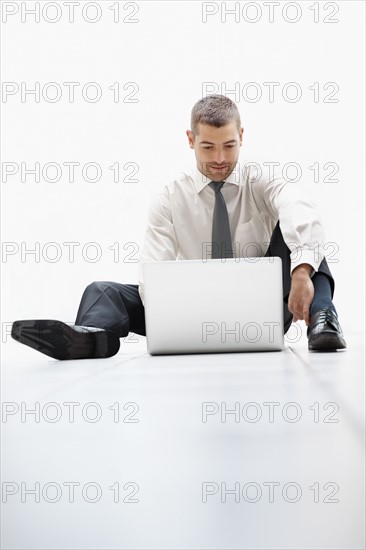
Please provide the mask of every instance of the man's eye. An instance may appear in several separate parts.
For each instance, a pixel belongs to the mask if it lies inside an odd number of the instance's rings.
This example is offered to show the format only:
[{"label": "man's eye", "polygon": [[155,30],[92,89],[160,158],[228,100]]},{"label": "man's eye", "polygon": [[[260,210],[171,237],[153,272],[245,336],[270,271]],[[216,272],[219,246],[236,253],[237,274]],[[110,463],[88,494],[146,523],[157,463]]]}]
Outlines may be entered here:
[{"label": "man's eye", "polygon": [[236,145],[227,145],[228,148],[232,148]]},{"label": "man's eye", "polygon": [[210,149],[213,147],[209,146],[203,146],[204,149]]}]

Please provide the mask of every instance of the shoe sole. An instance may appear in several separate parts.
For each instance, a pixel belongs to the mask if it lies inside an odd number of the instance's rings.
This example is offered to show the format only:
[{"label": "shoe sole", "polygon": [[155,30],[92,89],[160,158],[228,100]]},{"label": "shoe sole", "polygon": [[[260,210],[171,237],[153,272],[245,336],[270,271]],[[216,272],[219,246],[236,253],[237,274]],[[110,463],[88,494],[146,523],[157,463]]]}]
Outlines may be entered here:
[{"label": "shoe sole", "polygon": [[339,349],[344,349],[347,347],[344,339],[340,335],[332,333],[324,333],[316,337],[314,337],[312,342],[308,341],[308,349],[312,351],[335,351]]},{"label": "shoe sole", "polygon": [[13,322],[11,334],[12,338],[19,342],[55,359],[62,360],[92,358],[106,358],[115,355],[118,351],[120,346],[120,342],[118,337],[110,331],[90,332],[78,332],[68,325],[60,321],[54,320],[21,320]]}]

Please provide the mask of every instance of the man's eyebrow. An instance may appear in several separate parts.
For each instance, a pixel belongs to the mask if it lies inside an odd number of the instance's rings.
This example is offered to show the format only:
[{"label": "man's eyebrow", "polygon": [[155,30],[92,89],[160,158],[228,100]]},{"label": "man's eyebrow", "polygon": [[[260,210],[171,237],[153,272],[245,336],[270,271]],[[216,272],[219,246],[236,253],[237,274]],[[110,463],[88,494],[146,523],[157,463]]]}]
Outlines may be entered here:
[{"label": "man's eyebrow", "polygon": [[[231,140],[230,140],[226,142],[224,142],[224,145],[232,143],[237,143],[237,140],[233,139]],[[207,141],[201,141],[200,144],[205,144],[214,145],[214,143]]]}]

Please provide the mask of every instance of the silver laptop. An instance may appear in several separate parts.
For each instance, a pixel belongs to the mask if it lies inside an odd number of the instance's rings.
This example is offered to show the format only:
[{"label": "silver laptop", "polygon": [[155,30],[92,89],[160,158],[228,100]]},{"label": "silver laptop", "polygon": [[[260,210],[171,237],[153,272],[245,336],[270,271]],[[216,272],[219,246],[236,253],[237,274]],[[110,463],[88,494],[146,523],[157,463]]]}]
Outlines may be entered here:
[{"label": "silver laptop", "polygon": [[284,345],[283,318],[282,263],[279,257],[215,259],[205,260],[186,260],[151,262],[143,264],[143,274],[145,290],[145,310],[147,349],[150,354],[168,354],[267,351],[282,350]]}]

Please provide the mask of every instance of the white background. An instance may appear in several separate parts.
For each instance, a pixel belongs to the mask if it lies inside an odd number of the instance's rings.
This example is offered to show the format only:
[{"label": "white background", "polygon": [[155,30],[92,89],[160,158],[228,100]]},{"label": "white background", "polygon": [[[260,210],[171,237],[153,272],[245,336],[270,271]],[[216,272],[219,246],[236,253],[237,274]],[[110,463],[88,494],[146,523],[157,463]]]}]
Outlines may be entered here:
[{"label": "white background", "polygon": [[[153,193],[194,162],[194,153],[189,149],[185,132],[190,126],[191,106],[210,90],[227,95],[237,102],[245,131],[242,152],[246,160],[259,159],[281,163],[296,162],[302,167],[302,179],[319,206],[332,258],[337,261],[329,264],[336,281],[335,302],[344,332],[359,331],[363,322],[364,194],[364,2],[358,1],[330,3],[298,2],[292,7],[283,2],[275,9],[274,22],[269,22],[269,7],[258,1],[243,15],[246,2],[240,2],[239,22],[228,13],[226,21],[220,3],[210,3],[209,9],[218,11],[202,22],[205,5],[197,2],[120,2],[120,22],[113,22],[112,2],[99,2],[100,20],[92,24],[81,16],[85,1],[75,7],[75,22],[69,23],[69,12],[63,2],[58,2],[59,22],[46,22],[57,17],[55,2],[42,12],[46,2],[41,2],[40,21],[21,11],[34,8],[35,2],[2,2],[2,80],[32,89],[38,81],[41,89],[49,82],[57,82],[64,93],[55,104],[41,97],[38,104],[30,94],[22,102],[20,92],[2,98],[2,162],[26,163],[27,168],[49,163],[80,162],[74,182],[69,182],[66,166],[58,183],[36,182],[31,174],[22,183],[19,172],[2,184],[2,241],[18,253],[2,256],[3,286],[2,311],[3,327],[18,318],[54,318],[73,323],[84,286],[95,280],[111,280],[136,284],[138,263],[123,261],[133,248],[122,248],[131,241],[141,248],[148,205]],[[138,164],[138,182],[113,182],[110,166],[119,161],[123,178],[128,174],[122,168],[128,161]],[[99,182],[91,183],[83,179],[80,167],[89,162],[98,163],[104,172]],[[102,90],[102,98],[94,104],[84,100],[80,91],[88,82],[97,82]],[[283,100],[282,88],[291,81],[301,86],[302,96],[296,103]],[[95,263],[83,258],[82,248],[90,242],[98,243],[103,256]],[[256,82],[263,94],[257,102],[251,102],[243,91],[248,82]],[[321,169],[328,161],[338,164],[337,183],[324,181],[330,170]],[[133,88],[122,89],[130,81],[139,85],[135,103],[122,102]],[[41,252],[38,263],[33,255],[21,256],[21,248],[33,249],[38,241]],[[70,103],[65,82],[78,82],[74,103]],[[46,261],[56,253],[46,243],[57,243],[63,255],[57,262]],[[109,86],[120,82],[121,100],[116,104]],[[338,102],[324,102],[334,87],[323,88],[334,81],[340,89],[333,97]],[[76,242],[74,263],[69,261],[69,250],[64,242]],[[272,103],[265,82],[278,82]],[[316,163],[320,166],[320,182],[314,182],[314,172],[308,168]],[[6,5],[17,6],[18,12],[4,20]],[[109,247],[119,242],[120,258],[116,261]],[[311,86],[319,82],[319,102],[315,102]],[[85,14],[93,20],[97,11],[91,4]],[[313,5],[319,8],[319,23],[314,21]],[[130,16],[136,23],[125,21],[136,5],[136,13]],[[296,17],[296,9],[300,16],[298,22],[285,21]],[[324,23],[326,16],[339,22]],[[215,84],[209,90],[204,86],[207,82]],[[225,7],[232,10],[234,3],[228,2]],[[96,250],[89,247],[90,259]]]},{"label": "white background", "polygon": [[[134,5],[120,2],[120,23],[113,23],[113,2],[98,2],[101,18],[93,25],[80,16],[85,1],[75,7],[75,22],[70,24],[64,2],[59,2],[60,21],[53,24],[30,15],[21,20],[21,10],[33,8],[36,2],[0,2],[1,7],[18,6],[19,11],[2,23],[2,80],[31,88],[56,81],[65,93],[56,104],[16,94],[2,99],[2,162],[43,166],[50,162],[99,163],[104,175],[96,184],[83,180],[79,169],[74,183],[67,181],[67,171],[58,183],[37,182],[29,175],[23,183],[19,173],[2,183],[2,240],[6,247],[33,249],[36,242],[44,251],[49,243],[56,242],[64,254],[57,263],[22,255],[2,256],[2,327],[3,331],[2,400],[32,409],[36,403],[79,403],[74,424],[63,415],[60,422],[35,422],[31,412],[24,423],[18,413],[1,424],[3,482],[27,483],[98,482],[104,490],[101,502],[90,504],[78,496],[72,505],[64,494],[58,503],[21,501],[19,493],[10,497],[2,512],[2,542],[4,548],[170,548],[258,548],[360,549],[364,546],[364,357],[361,351],[364,295],[364,2],[281,2],[272,24],[264,2],[252,3],[247,15],[253,20],[256,7],[263,15],[255,24],[229,14],[225,23],[220,7],[233,8],[235,3],[209,3],[215,14],[202,23],[202,2],[138,2],[137,23],[122,22]],[[308,353],[307,342],[285,347],[284,352],[153,357],[144,352],[143,342],[121,344],[121,352],[110,359],[58,362],[7,337],[6,332],[14,319],[45,317],[73,322],[84,287],[95,279],[137,283],[138,264],[122,261],[132,249],[122,249],[127,242],[142,244],[149,201],[155,192],[195,161],[185,135],[193,105],[205,92],[205,82],[216,83],[211,91],[226,93],[239,104],[244,130],[243,158],[302,165],[302,183],[319,204],[327,241],[336,252],[330,265],[336,281],[335,301],[348,346],[344,353]],[[231,496],[224,505],[216,494],[206,505],[201,500],[201,481],[275,482],[297,482],[303,489],[302,501],[295,505],[284,500],[236,503]],[[210,402],[232,409],[235,404],[277,402],[276,422],[237,422],[229,412],[227,423],[217,414],[204,423],[201,418],[202,403]],[[109,487],[115,482],[135,481],[140,485],[139,505],[114,504]],[[327,482],[336,482],[340,488],[338,505],[314,502],[309,487],[317,481],[322,489]],[[136,402],[140,409],[137,424],[112,421],[110,405]],[[136,162],[139,181],[114,183],[109,165]],[[119,81],[123,98],[132,90],[122,90],[126,82],[138,83],[137,103],[114,102],[109,87]],[[79,91],[88,82],[98,82],[104,94],[98,103],[87,103]],[[83,422],[80,406],[95,402],[102,408],[101,423]],[[263,93],[258,103],[229,92],[239,85],[239,92],[253,81]],[[102,249],[102,259],[94,264],[82,258],[81,248],[94,240]],[[281,91],[288,82],[296,82],[302,89],[302,98],[294,104],[283,99]],[[283,407],[296,402],[303,412],[300,422],[284,422]],[[322,168],[328,161],[339,164],[338,182],[323,181],[330,171]],[[79,82],[74,103],[68,102],[64,82]],[[323,102],[332,89],[322,89],[331,81],[339,86],[335,103]],[[81,243],[71,264],[65,242]],[[274,102],[269,102],[267,82],[278,82]],[[338,410],[336,423],[325,423],[325,419],[334,404]],[[114,262],[110,245],[120,243],[120,262]],[[316,183],[309,167],[319,162],[321,180]],[[301,9],[299,21],[291,24],[282,17],[285,9],[290,19]],[[320,406],[320,422],[313,420],[314,403]],[[319,103],[309,87],[319,82]],[[48,18],[56,16],[55,3],[49,3]],[[319,23],[314,23],[314,9],[319,7]],[[326,15],[339,21],[325,24]],[[249,2],[237,2],[241,12]]]}]

